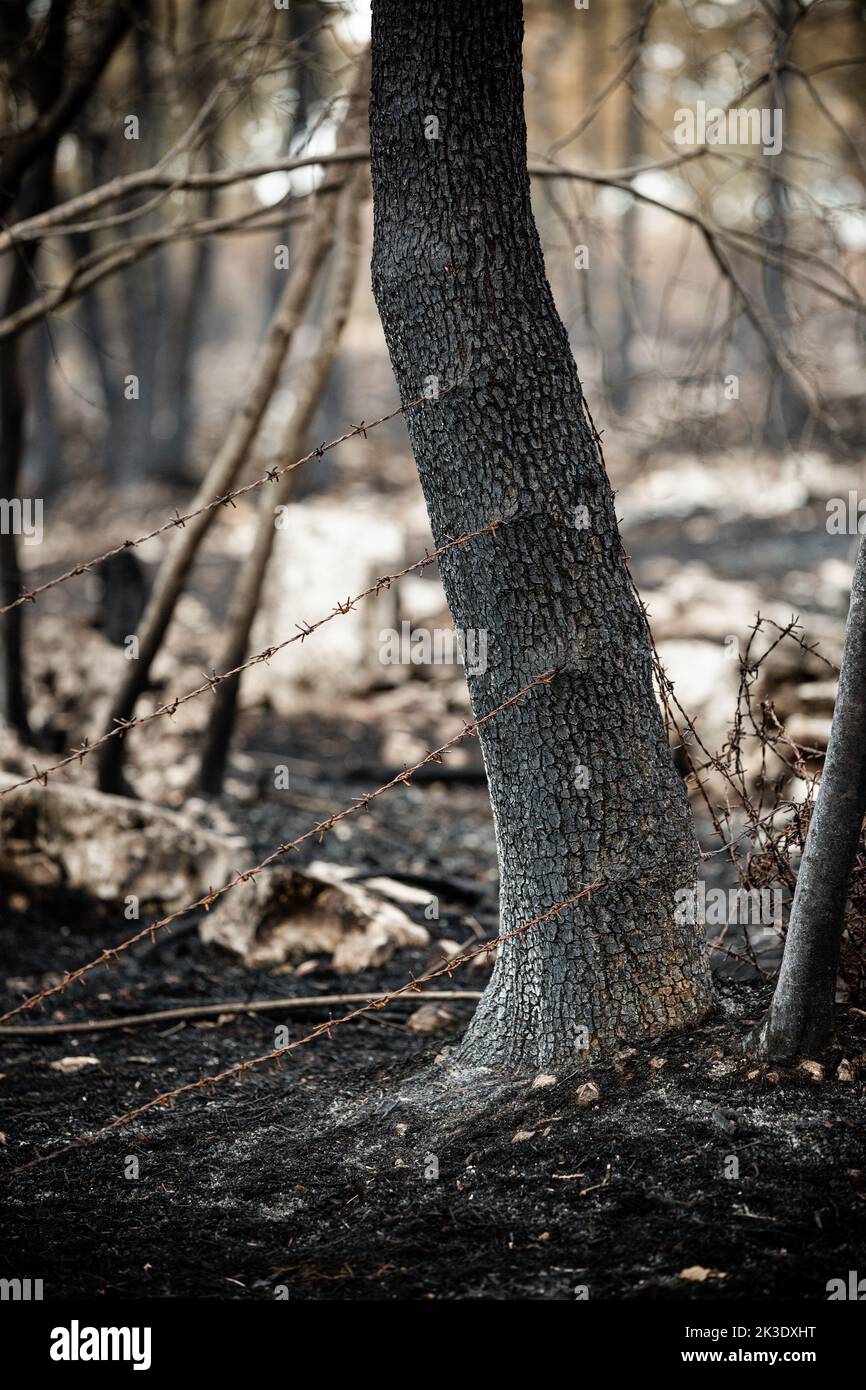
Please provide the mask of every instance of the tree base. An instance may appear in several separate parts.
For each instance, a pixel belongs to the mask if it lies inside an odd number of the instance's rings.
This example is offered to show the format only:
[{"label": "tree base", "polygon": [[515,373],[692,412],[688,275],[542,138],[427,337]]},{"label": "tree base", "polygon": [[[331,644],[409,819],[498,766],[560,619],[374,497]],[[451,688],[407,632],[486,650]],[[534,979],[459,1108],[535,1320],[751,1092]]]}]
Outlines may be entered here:
[{"label": "tree base", "polygon": [[676,984],[650,976],[637,988],[634,980],[624,979],[614,996],[604,988],[612,983],[597,981],[582,1003],[575,994],[563,991],[558,997],[538,1000],[518,989],[506,989],[495,974],[455,1055],[457,1065],[474,1071],[487,1070],[505,1080],[536,1075],[542,1070],[560,1075],[578,1074],[596,1063],[608,1060],[626,1047],[698,1027],[715,1013],[717,1005],[709,970],[704,960],[698,958],[690,975],[681,970]]},{"label": "tree base", "polygon": [[830,1051],[834,1043],[834,1023],[832,1011],[803,1008],[783,1011],[771,1005],[762,1023],[749,1034],[743,1045],[744,1054],[765,1060],[788,1063],[801,1059],[818,1059]]}]

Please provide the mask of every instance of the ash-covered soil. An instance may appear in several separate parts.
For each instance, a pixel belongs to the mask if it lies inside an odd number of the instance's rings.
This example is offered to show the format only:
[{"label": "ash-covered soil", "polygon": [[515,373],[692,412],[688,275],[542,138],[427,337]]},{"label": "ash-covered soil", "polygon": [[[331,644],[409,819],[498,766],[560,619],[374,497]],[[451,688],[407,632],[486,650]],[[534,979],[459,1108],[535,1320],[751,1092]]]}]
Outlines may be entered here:
[{"label": "ash-covered soil", "polygon": [[[447,1084],[447,1050],[465,1025],[473,1004],[455,1001],[451,1028],[431,1038],[406,1029],[407,1008],[393,1008],[298,1050],[279,1073],[269,1066],[154,1112],[132,1127],[3,1182],[2,1273],[44,1279],[45,1296],[343,1299],[574,1299],[584,1288],[591,1299],[825,1299],[827,1281],[862,1266],[866,1216],[866,1155],[863,1138],[866,1033],[857,1011],[840,1014],[840,1054],[850,1060],[855,1080],[836,1081],[832,1058],[824,1080],[752,1066],[739,1057],[739,1043],[767,1000],[764,986],[720,983],[720,1013],[694,1034],[657,1040],[587,1073],[533,1088],[529,1081],[437,1106],[426,1102]],[[41,1041],[3,1039],[0,1055],[4,1171],[64,1144],[157,1093],[271,1048],[278,1023],[299,1037],[322,1018],[322,1010],[292,1014],[274,1012]],[[339,978],[323,967],[303,978],[245,971],[186,933],[166,940],[124,970],[92,977],[90,987],[62,1000],[64,1018],[107,1017],[194,1002],[394,987],[427,963],[427,952],[404,952],[370,975]],[[25,913],[3,912],[4,953],[20,978],[82,961],[107,927],[68,902]],[[81,1056],[99,1059],[77,1071],[53,1070],[50,1063]],[[463,972],[453,985],[481,987],[486,977]],[[577,1088],[592,1080],[599,1097],[583,1104]],[[419,1105],[417,1077],[427,1078],[426,1099]]]},{"label": "ash-covered soil", "polygon": [[[0,1276],[43,1278],[46,1296],[367,1299],[593,1299],[825,1299],[827,1281],[864,1267],[866,1152],[863,1140],[866,1020],[853,1009],[840,1013],[840,1047],[820,1082],[803,1073],[753,1067],[739,1056],[741,1041],[766,1004],[767,985],[720,980],[720,1013],[695,1035],[660,1039],[604,1067],[550,1084],[448,1090],[448,1051],[468,1022],[473,1003],[454,1000],[450,1026],[423,1036],[405,1026],[416,999],[345,1026],[292,1054],[278,1073],[270,1065],[147,1114],[139,1123],[0,1183]],[[272,1049],[278,1024],[299,1038],[327,1016],[321,1008],[289,1013],[276,1007],[267,1013],[181,1021],[43,1040],[0,1038],[0,1165],[5,1173],[98,1128],[153,1096]],[[398,789],[324,839],[305,843],[298,860],[320,857],[394,877],[420,876],[440,900],[441,916],[431,936],[459,941],[496,935],[496,864],[490,813],[474,746],[468,746],[464,785],[435,783]],[[401,951],[384,966],[355,976],[337,975],[321,958],[310,972],[249,970],[199,941],[192,922],[135,949],[117,966],[23,1019],[26,1023],[120,1017],[192,1004],[392,989],[430,965],[431,950]],[[372,787],[384,756],[360,725],[339,729],[341,765],[370,765],[355,781],[296,775],[289,795],[273,789],[272,758],[245,722],[229,790],[212,813],[197,801],[196,817],[244,835],[250,863]],[[132,924],[67,895],[43,899],[0,885],[0,986],[4,1008],[129,935]],[[331,736],[330,726],[311,731],[269,729],[272,744],[303,765]],[[454,974],[453,988],[483,989],[488,972],[464,968]],[[166,768],[183,758],[184,735],[160,744]],[[849,1059],[853,1080],[835,1080],[836,1061]],[[84,1056],[97,1059],[76,1070],[50,1064]],[[721,953],[714,960],[725,973],[746,967]],[[600,1095],[582,1105],[578,1087],[592,1081]]]}]

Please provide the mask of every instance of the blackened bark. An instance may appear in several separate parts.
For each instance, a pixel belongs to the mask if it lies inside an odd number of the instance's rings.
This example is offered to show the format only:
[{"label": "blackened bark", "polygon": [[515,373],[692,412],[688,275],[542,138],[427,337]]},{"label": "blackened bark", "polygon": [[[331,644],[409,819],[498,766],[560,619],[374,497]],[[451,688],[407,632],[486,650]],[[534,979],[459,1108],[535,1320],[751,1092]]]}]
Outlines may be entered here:
[{"label": "blackened bark", "polygon": [[[0,341],[0,498],[9,501],[18,498],[23,457],[27,411],[25,375],[23,368],[23,343],[18,337]],[[44,211],[52,202],[56,140],[39,142],[33,133],[16,141],[0,167],[0,208],[6,207],[17,194],[19,217],[30,217]],[[22,608],[16,608],[0,617],[0,718],[28,741],[31,735],[26,700]],[[44,39],[27,72],[38,116],[34,132],[54,109],[61,89],[66,46],[67,0],[55,0],[49,12]],[[10,266],[1,310],[4,317],[18,312],[31,296],[38,245],[37,240],[20,247]],[[21,583],[16,536],[12,526],[0,528],[0,600],[5,605],[19,596]]]},{"label": "blackened bark", "polygon": [[35,325],[25,354],[26,372],[32,394],[39,404],[39,409],[31,414],[27,435],[23,475],[25,480],[24,487],[43,500],[49,499],[57,493],[63,477],[63,454],[54,389],[54,347],[48,322],[42,321]]},{"label": "blackened bark", "polygon": [[[769,185],[766,200],[768,210],[762,230],[764,236],[774,244],[773,264],[764,261],[763,280],[766,303],[777,340],[785,345],[791,342],[794,332],[787,288],[787,269],[791,199],[785,179],[791,176],[785,151],[789,136],[792,101],[795,85],[785,69],[773,68],[769,84],[769,108],[782,112],[783,149],[769,160]],[[809,405],[791,374],[779,362],[771,361],[769,367],[771,379],[768,396],[764,435],[768,445],[781,451],[801,445],[811,412]],[[789,46],[791,32],[799,19],[797,0],[776,0],[772,16],[773,30],[778,36],[774,52],[774,63],[783,64]]]},{"label": "blackened bark", "polygon": [[[91,354],[103,397],[105,427],[100,446],[102,466],[109,486],[118,486],[127,450],[126,438],[129,426],[129,410],[124,395],[124,375],[116,365],[125,359],[125,349],[120,348],[118,339],[123,336],[117,314],[106,310],[103,288],[95,285],[81,296],[79,305],[82,327],[82,347]],[[91,130],[81,132],[79,137],[82,186],[78,191],[83,192],[88,184],[98,188],[116,169],[109,169],[107,140]],[[69,234],[70,249],[76,260],[85,260],[95,249],[94,233],[77,231]]]},{"label": "blackened bark", "polygon": [[758,1052],[779,1059],[820,1054],[832,1041],[835,992],[850,876],[860,839],[866,807],[866,536],[861,538],[853,582],[838,691],[824,767],[799,870],[780,972],[769,1013],[758,1035]]},{"label": "blackened bark", "polygon": [[[129,305],[130,351],[131,370],[138,378],[139,395],[136,410],[140,423],[136,429],[127,433],[124,452],[118,459],[118,481],[123,485],[133,485],[145,478],[157,476],[163,449],[153,428],[158,422],[160,365],[166,350],[166,324],[173,332],[177,325],[169,323],[168,248],[162,246],[132,265],[126,275],[125,290]],[[138,22],[134,31],[135,79],[132,112],[139,118],[139,141],[128,145],[140,167],[151,167],[157,162],[164,147],[163,128],[163,107],[160,91],[159,53],[155,33],[156,6],[153,0],[137,0]],[[139,229],[143,233],[156,228],[159,216],[154,212],[139,221]],[[175,476],[170,480],[181,485],[190,480]]]},{"label": "blackened bark", "polygon": [[[291,46],[289,56],[292,76],[291,84],[296,94],[296,102],[291,113],[287,112],[284,130],[279,153],[288,157],[295,150],[302,149],[311,119],[316,113],[316,104],[321,94],[320,12],[316,4],[293,3],[287,10],[279,11],[277,17],[286,41]],[[275,269],[266,288],[266,305],[269,318],[279,297],[281,273]],[[290,260],[294,260],[296,239],[294,226],[289,220],[276,239],[290,248]]]},{"label": "blackened bark", "polygon": [[509,520],[495,540],[443,556],[442,575],[455,626],[489,633],[489,664],[468,677],[473,708],[480,716],[547,668],[559,668],[556,679],[486,726],[482,739],[496,830],[501,873],[501,931],[506,932],[598,879],[604,886],[553,922],[505,945],[460,1053],[462,1061],[514,1071],[539,1066],[568,1066],[618,1045],[695,1022],[712,1007],[709,971],[699,928],[675,920],[675,892],[695,884],[696,849],[684,788],[674,768],[653,691],[647,634],[624,566],[610,487],[583,409],[576,368],[550,292],[530,204],[521,72],[521,0],[374,0],[371,138],[375,218],[373,284],[401,397],[414,399],[434,377],[449,393],[408,415],[411,439],[437,544],[499,516]]},{"label": "blackened bark", "polygon": [[[194,247],[182,249],[180,256],[165,258],[165,280],[170,286],[167,327],[161,327],[161,368],[157,397],[161,427],[154,453],[155,475],[175,482],[186,480],[197,415],[196,386],[194,368],[195,355],[203,337],[203,325],[210,303],[214,255],[213,238],[203,236]],[[195,65],[189,82],[197,109],[202,109],[217,81],[208,42],[208,0],[196,0],[191,10],[189,42],[203,53]],[[217,144],[213,125],[206,124],[201,136],[202,171],[213,172],[217,166]],[[215,187],[203,190],[201,216],[208,219],[218,216],[220,194]]]},{"label": "blackened bark", "polygon": [[[26,411],[20,342],[13,338],[0,343],[0,498],[10,500],[18,497],[24,440]],[[0,719],[18,732],[22,739],[29,740],[30,734],[25,685],[23,634],[23,610],[20,606],[0,616]],[[0,602],[5,605],[17,599],[22,587],[16,535],[11,526],[0,528]],[[3,305],[4,314],[17,311],[29,298],[35,243],[31,243],[12,266]],[[33,175],[36,183],[34,205],[37,211],[42,211],[51,183],[51,159],[40,161]]]}]

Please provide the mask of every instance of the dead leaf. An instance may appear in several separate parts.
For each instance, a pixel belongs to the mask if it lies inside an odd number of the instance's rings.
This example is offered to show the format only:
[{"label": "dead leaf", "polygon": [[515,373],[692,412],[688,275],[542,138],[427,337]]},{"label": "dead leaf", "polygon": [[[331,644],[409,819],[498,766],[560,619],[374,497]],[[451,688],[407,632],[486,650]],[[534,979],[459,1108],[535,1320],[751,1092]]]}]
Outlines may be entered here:
[{"label": "dead leaf", "polygon": [[807,1059],[800,1063],[798,1070],[802,1072],[813,1081],[817,1083],[822,1083],[825,1078],[825,1074],[823,1065],[817,1061]]},{"label": "dead leaf", "polygon": [[454,1022],[455,1014],[445,1005],[431,1002],[420,1006],[407,1020],[406,1026],[409,1030],[421,1034],[430,1034],[447,1029]]},{"label": "dead leaf", "polygon": [[596,1084],[592,1082],[587,1082],[579,1085],[575,1093],[577,1104],[580,1106],[588,1105],[599,1100],[600,1096],[600,1091]]},{"label": "dead leaf", "polygon": [[699,1265],[695,1265],[684,1269],[680,1271],[677,1278],[691,1282],[704,1282],[709,1279],[722,1279],[730,1276],[728,1273],[713,1269],[709,1269]]},{"label": "dead leaf", "polygon": [[101,1064],[99,1058],[88,1056],[70,1056],[48,1063],[49,1069],[63,1073],[73,1073],[84,1069],[89,1066]]},{"label": "dead leaf", "polygon": [[545,1088],[556,1084],[557,1080],[556,1076],[542,1072],[538,1074],[532,1082],[531,1089]]},{"label": "dead leaf", "polygon": [[650,1068],[657,1070],[662,1069],[666,1064],[667,1059],[665,1058],[656,1056],[650,1059],[649,1064]]},{"label": "dead leaf", "polygon": [[535,1137],[536,1131],[533,1131],[518,1129],[513,1137],[512,1142],[513,1143],[525,1142]]}]

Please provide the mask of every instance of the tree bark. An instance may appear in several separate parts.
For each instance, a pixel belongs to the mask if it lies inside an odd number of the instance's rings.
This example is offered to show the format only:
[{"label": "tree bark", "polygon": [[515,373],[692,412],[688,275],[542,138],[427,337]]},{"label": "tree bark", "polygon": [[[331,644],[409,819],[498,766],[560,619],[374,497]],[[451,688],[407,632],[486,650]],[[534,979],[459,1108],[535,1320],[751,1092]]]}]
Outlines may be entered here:
[{"label": "tree bark", "polygon": [[[125,285],[130,335],[128,345],[130,369],[138,378],[137,427],[127,431],[124,450],[118,459],[117,481],[123,486],[133,486],[158,475],[163,445],[154,430],[160,414],[160,364],[172,350],[171,341],[177,326],[170,321],[171,310],[176,307],[169,289],[169,248],[158,245],[153,254],[136,261],[127,271]],[[138,167],[149,167],[157,162],[164,147],[164,103],[155,20],[158,8],[154,0],[137,0],[138,20],[134,33],[134,99],[131,109],[140,122],[139,139],[128,146]],[[158,230],[159,214],[153,212],[138,222],[141,233]],[[174,484],[183,483],[183,477],[165,475]]]},{"label": "tree bark", "polygon": [[[795,86],[789,74],[776,68],[772,72],[768,88],[770,109],[782,111],[783,147],[780,153],[768,160],[769,174],[766,197],[767,213],[760,231],[770,241],[775,243],[773,255],[778,264],[762,266],[765,302],[777,340],[788,345],[795,339],[796,326],[792,321],[785,265],[790,234],[791,197],[784,176],[791,177],[790,162],[785,153],[791,135],[790,124]],[[782,365],[770,359],[767,366],[770,378],[763,436],[768,446],[782,452],[802,446],[811,412],[809,405],[792,376]],[[773,57],[775,63],[783,60],[792,28],[797,22],[798,8],[795,0],[775,0],[772,16],[773,32],[778,36]]]},{"label": "tree bark", "polygon": [[[14,338],[0,342],[0,499],[13,500],[19,492],[27,417],[27,397],[23,358],[24,342]],[[0,208],[5,208],[17,197],[19,215],[26,218],[44,211],[53,201],[54,166],[57,135],[46,141],[35,141],[33,132],[14,141],[0,168]],[[0,720],[12,727],[25,742],[31,739],[26,692],[22,608],[16,608],[0,617]],[[49,11],[44,40],[26,70],[37,114],[35,133],[54,110],[62,85],[67,39],[68,0],[56,0]],[[19,248],[10,266],[2,304],[3,316],[16,313],[31,297],[39,242],[33,241]],[[11,526],[0,528],[0,600],[4,605],[19,597],[21,582],[16,536]]]},{"label": "tree bark", "polygon": [[832,1042],[835,993],[850,876],[857,852],[866,810],[866,537],[861,537],[853,582],[837,697],[823,771],[800,865],[786,938],[782,963],[770,1010],[759,1032],[757,1049],[762,1055],[782,1059],[820,1054]]},{"label": "tree bark", "polygon": [[479,717],[541,672],[556,667],[558,675],[486,726],[481,736],[496,831],[501,880],[500,931],[505,933],[599,880],[603,887],[550,922],[501,946],[494,973],[459,1053],[460,1062],[518,1072],[537,1067],[569,1067],[631,1041],[695,1023],[713,1004],[707,958],[699,927],[677,920],[675,891],[695,885],[697,858],[685,789],[675,770],[652,686],[649,641],[624,563],[612,494],[585,410],[567,335],[553,303],[530,203],[521,74],[521,0],[374,0],[371,138],[374,203],[373,286],[401,396],[414,399],[432,376],[448,393],[408,415],[410,435],[436,543],[502,516],[508,520],[494,541],[442,557],[442,577],[456,628],[488,632],[488,667],[467,676],[473,707]]},{"label": "tree bark", "polygon": [[[163,278],[170,290],[162,330],[163,351],[158,366],[155,395],[159,428],[150,430],[153,446],[152,468],[154,476],[175,483],[188,481],[191,448],[197,420],[195,357],[202,340],[202,326],[208,311],[214,265],[214,239],[205,236],[189,247],[165,248]],[[216,83],[216,73],[210,56],[208,18],[209,0],[194,0],[189,12],[186,42],[201,53],[181,87],[188,88],[195,108],[202,109]],[[201,135],[201,170],[212,174],[217,164],[217,139],[212,124],[207,123]],[[219,213],[219,190],[206,187],[201,200],[201,217],[211,219]]]},{"label": "tree bark", "polygon": [[[118,370],[118,363],[130,360],[125,346],[128,338],[123,312],[118,313],[118,305],[105,300],[105,290],[95,284],[81,296],[78,307],[82,330],[82,346],[91,356],[102,394],[105,419],[105,426],[100,445],[101,462],[109,487],[120,485],[124,459],[128,456],[127,435],[130,425],[128,404],[124,397],[124,373]],[[97,186],[106,181],[107,163],[107,141],[94,131],[82,131],[79,136],[81,193],[88,185]],[[70,232],[69,243],[74,260],[83,260],[92,254],[96,246],[94,232]]]},{"label": "tree bark", "polygon": [[[24,441],[26,413],[25,385],[19,340],[14,339],[0,343],[0,498],[8,500],[18,497]],[[0,616],[0,720],[14,729],[26,743],[31,737],[25,688],[25,665],[23,635],[23,609],[19,607]],[[11,527],[0,529],[0,602],[5,605],[15,600],[21,591],[21,576],[16,535]],[[3,312],[14,312],[26,302],[32,286],[31,276],[37,243],[30,243],[11,267],[7,289],[3,299]],[[53,154],[41,159],[31,174],[30,185],[34,192],[33,204],[37,212],[47,205],[52,181]]]},{"label": "tree bark", "polygon": [[[321,94],[320,14],[317,6],[296,3],[277,14],[278,32],[291,47],[289,53],[290,66],[285,73],[287,81],[291,72],[291,86],[296,94],[296,103],[291,114],[286,112],[285,123],[279,152],[281,156],[290,156],[293,145],[296,151],[302,149],[312,114],[316,114],[316,104]],[[266,312],[270,314],[279,295],[279,272],[274,271],[270,281],[265,283],[265,298]],[[276,240],[288,246],[293,254],[296,239],[292,224],[288,221]]]},{"label": "tree bark", "polygon": [[24,452],[23,485],[45,501],[55,496],[63,480],[63,452],[54,385],[54,347],[48,322],[42,322],[36,325],[24,350],[25,371],[30,391],[39,404],[38,410],[31,413]]}]

